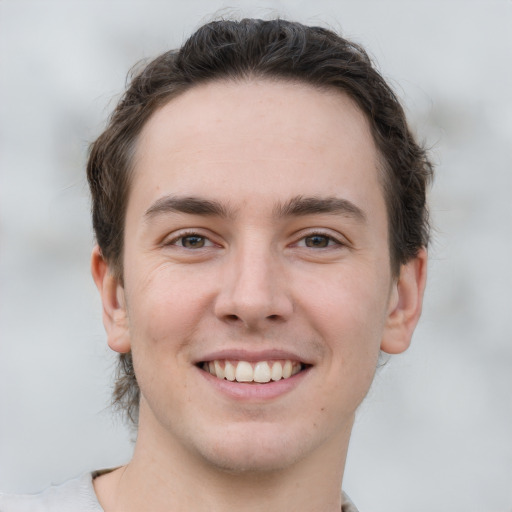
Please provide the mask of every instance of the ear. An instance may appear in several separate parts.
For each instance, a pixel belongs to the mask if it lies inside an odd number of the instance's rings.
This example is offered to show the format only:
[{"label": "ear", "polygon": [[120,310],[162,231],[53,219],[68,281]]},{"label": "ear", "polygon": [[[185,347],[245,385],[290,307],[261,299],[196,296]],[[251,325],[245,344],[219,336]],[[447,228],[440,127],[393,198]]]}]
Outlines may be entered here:
[{"label": "ear", "polygon": [[381,350],[391,354],[397,354],[403,352],[409,347],[413,333],[421,314],[427,271],[427,253],[425,249],[421,249],[416,257],[400,267],[400,274],[391,291],[389,308],[381,344]]},{"label": "ear", "polygon": [[128,320],[123,286],[114,275],[101,253],[100,248],[96,245],[92,251],[91,262],[91,272],[101,297],[103,308],[103,322],[107,334],[108,344],[111,349],[120,353],[128,353],[131,348]]}]

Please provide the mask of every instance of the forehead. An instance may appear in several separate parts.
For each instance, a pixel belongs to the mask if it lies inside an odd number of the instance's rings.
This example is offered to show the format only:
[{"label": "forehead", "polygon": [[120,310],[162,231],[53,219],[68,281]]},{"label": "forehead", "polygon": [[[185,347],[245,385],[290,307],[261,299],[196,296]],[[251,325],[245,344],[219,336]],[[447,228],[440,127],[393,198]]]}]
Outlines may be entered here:
[{"label": "forehead", "polygon": [[143,129],[137,143],[132,190],[143,202],[150,203],[161,194],[212,196],[233,203],[259,197],[265,200],[272,193],[276,200],[283,202],[294,196],[332,196],[337,190],[353,202],[364,202],[368,191],[378,186],[378,157],[367,120],[353,101],[341,92],[321,89],[305,84],[282,81],[250,80],[244,81],[220,81],[194,87],[171,101],[154,113]]}]

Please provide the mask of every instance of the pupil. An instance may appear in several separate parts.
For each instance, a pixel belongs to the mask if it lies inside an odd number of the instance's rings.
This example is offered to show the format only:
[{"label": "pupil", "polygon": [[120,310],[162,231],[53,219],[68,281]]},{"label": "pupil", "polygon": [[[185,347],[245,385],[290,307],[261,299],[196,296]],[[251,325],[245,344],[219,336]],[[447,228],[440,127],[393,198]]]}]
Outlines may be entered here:
[{"label": "pupil", "polygon": [[315,235],[306,238],[306,246],[311,247],[326,247],[328,244],[328,238],[325,236],[319,235]]},{"label": "pupil", "polygon": [[182,244],[184,247],[193,248],[199,248],[204,246],[204,238],[199,236],[188,236],[183,238]]}]

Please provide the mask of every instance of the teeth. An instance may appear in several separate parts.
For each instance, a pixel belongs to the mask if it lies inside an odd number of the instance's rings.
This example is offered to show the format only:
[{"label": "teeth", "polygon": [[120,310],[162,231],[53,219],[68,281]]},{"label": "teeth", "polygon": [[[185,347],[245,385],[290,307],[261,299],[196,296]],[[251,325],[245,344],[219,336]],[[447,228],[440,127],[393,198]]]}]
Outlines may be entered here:
[{"label": "teeth", "polygon": [[225,378],[229,381],[234,381],[235,379],[235,369],[233,365],[228,361],[226,361],[224,369],[225,374]]},{"label": "teeth", "polygon": [[250,363],[244,361],[240,361],[237,366],[235,374],[235,379],[239,382],[250,382],[254,380],[254,372]]},{"label": "teeth", "polygon": [[273,381],[277,381],[281,379],[282,377],[282,367],[281,363],[277,362],[273,364],[271,374],[271,378]]},{"label": "teeth", "polygon": [[225,372],[223,368],[221,366],[219,362],[220,361],[214,361],[214,366],[215,374],[218,378],[223,379],[225,376]]},{"label": "teeth", "polygon": [[265,383],[286,379],[296,374],[301,371],[302,365],[298,362],[293,362],[290,360],[268,362],[270,361],[261,361],[254,363],[250,363],[246,361],[231,361],[216,360],[203,363],[202,367],[206,371],[220,379],[225,379],[229,381]]},{"label": "teeth", "polygon": [[259,362],[255,365],[254,370],[254,376],[253,381],[260,383],[265,383],[271,381],[271,371],[268,363],[264,361],[265,362]]},{"label": "teeth", "polygon": [[292,373],[292,366],[291,361],[287,360],[284,365],[283,368],[283,379],[286,379],[290,377]]}]

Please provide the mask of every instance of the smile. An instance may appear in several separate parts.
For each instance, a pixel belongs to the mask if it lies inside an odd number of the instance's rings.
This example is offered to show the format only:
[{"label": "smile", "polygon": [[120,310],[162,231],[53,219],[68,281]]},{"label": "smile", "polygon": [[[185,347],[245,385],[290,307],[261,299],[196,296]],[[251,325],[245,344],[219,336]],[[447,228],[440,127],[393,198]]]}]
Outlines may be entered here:
[{"label": "smile", "polygon": [[265,383],[287,379],[298,373],[306,367],[298,361],[287,360],[247,362],[248,361],[218,360],[214,360],[207,362],[203,362],[199,365],[204,371],[208,372],[219,379],[246,383]]}]

